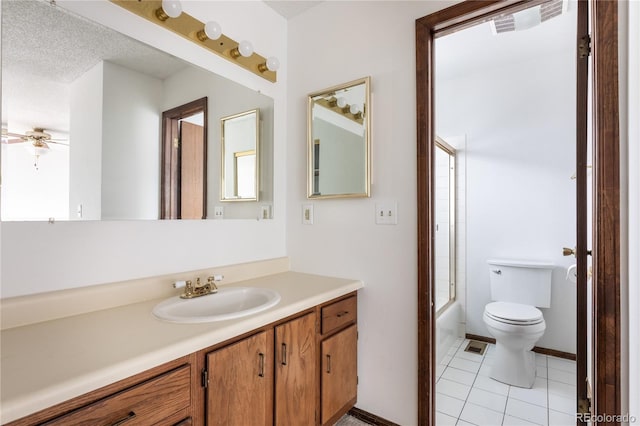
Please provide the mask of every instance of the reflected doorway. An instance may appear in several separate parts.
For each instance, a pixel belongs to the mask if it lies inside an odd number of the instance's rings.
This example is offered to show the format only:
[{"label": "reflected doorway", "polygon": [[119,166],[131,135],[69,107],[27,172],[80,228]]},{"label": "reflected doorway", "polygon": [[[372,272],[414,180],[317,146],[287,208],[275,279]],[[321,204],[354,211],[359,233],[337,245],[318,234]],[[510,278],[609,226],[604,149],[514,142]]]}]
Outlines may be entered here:
[{"label": "reflected doorway", "polygon": [[207,146],[207,98],[205,97],[163,112],[162,163],[161,206],[161,219],[206,219]]}]

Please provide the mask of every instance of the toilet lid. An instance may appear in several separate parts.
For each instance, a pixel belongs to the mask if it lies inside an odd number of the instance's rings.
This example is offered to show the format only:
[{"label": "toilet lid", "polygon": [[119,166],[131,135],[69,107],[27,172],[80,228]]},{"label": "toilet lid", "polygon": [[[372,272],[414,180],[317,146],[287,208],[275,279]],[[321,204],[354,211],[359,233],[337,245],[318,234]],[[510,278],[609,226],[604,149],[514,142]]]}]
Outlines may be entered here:
[{"label": "toilet lid", "polygon": [[535,307],[528,305],[506,302],[493,302],[486,305],[485,310],[486,314],[492,318],[498,321],[512,324],[529,325],[537,324],[543,321],[543,316],[541,311]]}]

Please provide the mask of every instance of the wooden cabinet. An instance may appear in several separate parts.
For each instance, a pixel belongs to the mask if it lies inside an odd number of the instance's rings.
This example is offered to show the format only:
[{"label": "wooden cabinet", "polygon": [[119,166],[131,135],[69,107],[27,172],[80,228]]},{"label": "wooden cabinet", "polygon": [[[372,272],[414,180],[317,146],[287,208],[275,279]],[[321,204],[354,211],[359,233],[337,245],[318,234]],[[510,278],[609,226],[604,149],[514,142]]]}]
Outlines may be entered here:
[{"label": "wooden cabinet", "polygon": [[207,354],[207,370],[208,374],[207,395],[207,425],[272,425],[273,354],[273,332],[271,330],[262,332],[220,349]]},{"label": "wooden cabinet", "polygon": [[275,425],[314,425],[316,421],[316,382],[316,361],[316,314],[313,312],[275,327],[275,350],[276,355],[275,378]]},{"label": "wooden cabinet", "polygon": [[106,398],[45,423],[47,425],[73,426],[92,425],[109,425],[118,424],[137,425],[152,424],[164,421],[172,415],[182,409],[188,408],[190,401],[190,369],[187,364],[176,369],[139,384],[131,388]]},{"label": "wooden cabinet", "polygon": [[160,424],[173,425],[191,425],[192,383],[192,363],[193,357],[189,356],[155,368],[42,411],[7,424],[11,426],[34,425],[68,426],[101,425],[123,425],[132,426]]},{"label": "wooden cabinet", "polygon": [[321,343],[321,421],[322,425],[334,423],[351,408],[355,405],[357,397],[357,327],[355,323],[357,318],[357,301],[355,296],[331,304],[322,308],[322,325],[323,339]]},{"label": "wooden cabinet", "polygon": [[206,410],[207,425],[314,425],[316,421],[317,382],[316,373],[316,312],[311,312],[298,318],[293,319],[224,347],[207,354],[206,359],[208,381],[207,385]]}]

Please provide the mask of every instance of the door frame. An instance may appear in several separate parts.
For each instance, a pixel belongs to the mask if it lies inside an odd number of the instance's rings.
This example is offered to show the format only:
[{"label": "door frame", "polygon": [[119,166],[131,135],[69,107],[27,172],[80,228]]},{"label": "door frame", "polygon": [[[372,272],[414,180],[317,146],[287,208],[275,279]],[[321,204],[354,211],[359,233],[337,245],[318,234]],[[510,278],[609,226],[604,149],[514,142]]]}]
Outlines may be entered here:
[{"label": "door frame", "polygon": [[[593,347],[587,349],[593,351],[593,392],[592,413],[612,415],[621,415],[620,340],[620,219],[618,60],[618,2],[589,0],[589,8],[592,16],[593,110],[593,278]],[[438,37],[474,25],[490,16],[506,12],[511,13],[544,2],[540,0],[524,1],[473,0],[463,2],[416,20],[417,163],[418,321],[418,425],[435,425],[435,318],[433,299],[434,272],[433,149],[435,143],[434,114],[434,40]]]}]

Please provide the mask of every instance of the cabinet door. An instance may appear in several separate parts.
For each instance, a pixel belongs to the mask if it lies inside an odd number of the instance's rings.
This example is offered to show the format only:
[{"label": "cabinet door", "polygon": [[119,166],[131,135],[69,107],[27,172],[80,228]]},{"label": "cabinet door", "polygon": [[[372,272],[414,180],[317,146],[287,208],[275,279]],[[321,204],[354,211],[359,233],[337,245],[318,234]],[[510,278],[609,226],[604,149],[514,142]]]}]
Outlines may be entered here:
[{"label": "cabinet door", "polygon": [[331,420],[339,411],[349,409],[356,402],[357,390],[357,337],[356,324],[336,334],[322,342],[321,402],[322,410],[322,423],[324,424]]},{"label": "cabinet door", "polygon": [[272,425],[273,385],[273,331],[265,331],[223,348],[207,354],[207,367],[209,379],[207,391],[207,425]]},{"label": "cabinet door", "polygon": [[275,425],[315,425],[315,420],[317,387],[316,383],[316,313],[311,313],[276,327],[275,334],[275,352],[276,356],[275,379]]}]

